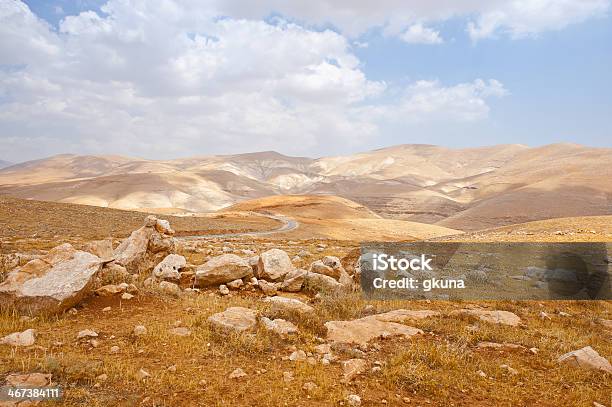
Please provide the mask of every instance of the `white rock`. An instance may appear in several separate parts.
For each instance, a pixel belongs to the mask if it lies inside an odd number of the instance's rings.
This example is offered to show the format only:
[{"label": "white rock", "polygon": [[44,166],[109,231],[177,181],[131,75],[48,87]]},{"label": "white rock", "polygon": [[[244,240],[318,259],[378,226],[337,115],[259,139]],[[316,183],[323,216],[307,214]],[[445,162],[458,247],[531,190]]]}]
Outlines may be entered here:
[{"label": "white rock", "polygon": [[271,249],[261,254],[257,268],[257,277],[260,279],[264,279],[270,281],[278,281],[283,279],[285,275],[294,269],[293,265],[286,252],[279,249]]},{"label": "white rock", "polygon": [[361,405],[361,400],[360,396],[353,394],[352,394],[347,397],[347,402],[349,406],[353,407],[357,407]]},{"label": "white rock", "polygon": [[154,268],[153,272],[153,276],[158,279],[163,280],[167,280],[176,281],[180,280],[180,270],[184,268],[187,265],[185,257],[175,254],[169,254]]},{"label": "white rock", "polygon": [[263,316],[260,321],[264,327],[268,330],[273,332],[283,337],[298,333],[298,327],[292,323],[283,319],[276,319],[272,320]]},{"label": "white rock", "polygon": [[20,313],[37,314],[50,314],[64,311],[74,306],[91,293],[94,278],[101,269],[102,265],[101,259],[90,253],[75,250],[69,243],[51,249],[48,254],[39,259],[34,259],[23,266],[15,269],[8,273],[5,280],[0,285],[0,308],[13,309]]},{"label": "white rock", "polygon": [[133,334],[136,336],[141,336],[146,334],[147,332],[147,330],[145,326],[141,325],[136,325],[133,330]]},{"label": "white rock", "polygon": [[28,329],[24,331],[12,333],[0,339],[0,344],[8,345],[13,346],[30,346],[34,344],[36,340],[36,330],[32,329]]},{"label": "white rock", "polygon": [[226,285],[222,284],[219,287],[219,293],[224,296],[230,294],[230,290],[229,289]]},{"label": "white rock", "polygon": [[177,284],[166,281],[162,281],[161,283],[160,281],[159,288],[160,292],[166,295],[175,297],[179,297],[181,293],[181,289],[180,288]]},{"label": "white rock", "polygon": [[230,307],[224,311],[210,316],[208,320],[213,329],[226,333],[243,332],[253,329],[256,325],[257,321],[257,311],[248,308],[240,307]]},{"label": "white rock", "polygon": [[270,311],[273,315],[281,313],[294,313],[302,315],[314,312],[314,308],[306,304],[301,301],[296,299],[279,296],[265,298],[264,301],[270,304]]},{"label": "white rock", "polygon": [[201,287],[223,284],[239,279],[252,277],[253,271],[248,262],[236,255],[232,254],[225,254],[211,259],[204,264],[198,267],[195,274],[196,284]]},{"label": "white rock", "polygon": [[238,368],[236,369],[230,373],[228,377],[231,379],[238,379],[247,376],[247,375],[242,368]]},{"label": "white rock", "polygon": [[90,329],[86,329],[81,331],[77,333],[77,339],[80,339],[90,337],[98,337],[98,333]]},{"label": "white rock", "polygon": [[601,370],[605,372],[612,373],[612,366],[608,360],[600,355],[592,347],[588,346],[562,355],[558,360],[559,363],[566,363],[572,366],[588,369],[597,370]]}]

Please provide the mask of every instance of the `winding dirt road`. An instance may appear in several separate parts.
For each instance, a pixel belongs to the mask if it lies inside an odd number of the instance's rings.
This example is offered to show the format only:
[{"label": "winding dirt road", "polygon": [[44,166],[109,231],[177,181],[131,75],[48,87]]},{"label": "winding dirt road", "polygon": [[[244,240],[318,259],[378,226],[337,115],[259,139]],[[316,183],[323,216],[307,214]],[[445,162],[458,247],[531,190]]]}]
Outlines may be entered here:
[{"label": "winding dirt road", "polygon": [[266,231],[258,231],[233,233],[206,235],[180,236],[180,239],[191,239],[214,238],[239,237],[242,236],[263,236],[286,232],[294,230],[299,227],[299,222],[294,219],[285,216],[274,214],[266,214],[260,213],[258,215],[282,222],[284,224],[277,229]]}]

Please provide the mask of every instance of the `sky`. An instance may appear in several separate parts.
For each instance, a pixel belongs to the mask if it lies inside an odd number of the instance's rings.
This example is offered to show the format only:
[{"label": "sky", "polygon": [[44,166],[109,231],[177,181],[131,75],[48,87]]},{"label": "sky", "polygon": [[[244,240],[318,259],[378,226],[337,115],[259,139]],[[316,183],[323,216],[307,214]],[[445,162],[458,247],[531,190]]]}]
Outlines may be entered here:
[{"label": "sky", "polygon": [[348,154],[397,144],[414,143],[461,147],[514,143],[536,146],[560,141],[612,148],[612,0],[259,0],[157,0],[81,0],[31,1],[0,0],[0,160],[18,162],[63,153],[88,154],[116,154],[155,159],[273,150],[290,155],[317,157]]}]

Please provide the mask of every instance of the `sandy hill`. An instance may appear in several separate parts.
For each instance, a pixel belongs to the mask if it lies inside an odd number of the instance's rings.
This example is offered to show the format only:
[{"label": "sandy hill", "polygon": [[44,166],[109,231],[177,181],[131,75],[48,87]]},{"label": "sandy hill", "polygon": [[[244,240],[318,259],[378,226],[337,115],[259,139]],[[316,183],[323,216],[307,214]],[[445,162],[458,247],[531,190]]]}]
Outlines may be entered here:
[{"label": "sandy hill", "polygon": [[417,240],[459,234],[459,231],[435,225],[400,220],[384,219],[367,208],[359,204],[344,198],[332,196],[302,196],[273,196],[242,202],[225,209],[230,212],[243,211],[277,214],[288,216],[298,221],[299,225],[298,229],[286,233],[282,237],[291,238],[328,238],[340,240],[365,241],[372,240]]},{"label": "sandy hill", "polygon": [[13,165],[13,163],[6,161],[0,160],[0,168],[3,168],[8,167],[12,165]]},{"label": "sandy hill", "polygon": [[541,147],[531,148],[521,145],[505,145],[477,148],[453,149],[428,145],[401,145],[353,155],[321,158],[290,157],[274,152],[198,157],[162,161],[138,159],[119,156],[86,156],[62,155],[24,163],[0,170],[0,193],[24,198],[95,205],[123,209],[200,212],[218,210],[242,201],[274,195],[332,195],[346,198],[370,209],[383,218],[429,223],[461,230],[475,230],[556,217],[606,215],[612,214],[612,148],[591,148],[573,144],[555,144]]}]

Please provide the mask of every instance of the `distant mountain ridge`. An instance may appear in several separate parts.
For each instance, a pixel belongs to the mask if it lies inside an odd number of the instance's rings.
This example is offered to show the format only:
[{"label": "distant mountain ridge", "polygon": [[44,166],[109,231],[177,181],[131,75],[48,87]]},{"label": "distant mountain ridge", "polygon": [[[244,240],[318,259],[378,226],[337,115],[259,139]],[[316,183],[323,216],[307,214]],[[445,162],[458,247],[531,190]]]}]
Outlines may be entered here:
[{"label": "distant mountain ridge", "polygon": [[336,195],[350,199],[368,207],[383,217],[438,224],[455,229],[471,230],[555,217],[612,214],[612,148],[593,148],[572,144],[554,144],[535,148],[519,145],[502,145],[476,148],[454,149],[429,145],[400,145],[352,155],[320,158],[292,157],[269,151],[265,152],[168,160],[148,160],[117,156],[92,156],[62,155],[23,163],[0,170],[0,193],[25,198],[86,204],[125,209],[176,209],[196,212],[217,210],[247,199],[286,194]]},{"label": "distant mountain ridge", "polygon": [[3,168],[8,167],[14,164],[12,163],[7,161],[1,160],[0,161],[0,168]]}]

